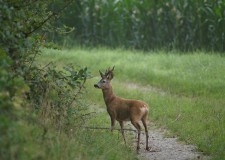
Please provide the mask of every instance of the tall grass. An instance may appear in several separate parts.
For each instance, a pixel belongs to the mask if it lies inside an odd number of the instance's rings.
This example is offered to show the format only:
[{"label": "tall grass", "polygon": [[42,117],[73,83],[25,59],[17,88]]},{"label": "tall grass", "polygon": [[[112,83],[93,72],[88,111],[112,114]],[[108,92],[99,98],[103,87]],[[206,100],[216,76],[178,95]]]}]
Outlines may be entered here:
[{"label": "tall grass", "polygon": [[[139,1],[133,0],[80,0],[70,6],[64,17],[60,22],[69,26],[75,27],[75,31],[72,35],[70,41],[77,41],[82,44],[95,45],[120,46],[139,49],[156,49],[160,48],[186,50],[204,49],[208,50],[225,51],[224,39],[225,33],[224,27],[225,25],[225,18],[224,14],[225,6],[225,2],[222,0],[213,1],[209,0],[191,0],[181,1],[169,0],[165,1],[161,0],[152,0],[154,1],[144,0]],[[60,38],[55,38],[60,42]],[[60,7],[61,0],[58,5]],[[57,8],[57,4],[53,7]]]},{"label": "tall grass", "polygon": [[132,81],[144,84],[150,84],[156,87],[159,87],[170,92],[188,96],[205,96],[217,98],[223,98],[225,95],[224,80],[225,82],[224,69],[225,65],[223,56],[217,54],[215,55],[210,53],[206,54],[203,52],[190,53],[186,55],[171,52],[166,54],[163,52],[149,52],[150,54],[144,52],[134,51],[127,51],[120,49],[113,50],[103,49],[75,49],[77,50],[63,51],[59,51],[57,55],[55,50],[48,50],[45,56],[48,57],[53,58],[57,61],[65,59],[67,63],[73,63],[77,61],[81,63],[78,65],[84,65],[88,66],[90,70],[97,74],[96,69],[103,69],[107,66],[116,65],[116,74],[125,81]]},{"label": "tall grass", "polygon": [[[175,135],[179,136],[185,142],[197,145],[198,149],[206,154],[211,155],[213,159],[224,159],[224,154],[225,138],[224,140],[225,130],[225,103],[224,99],[225,93],[225,84],[224,57],[218,54],[214,54],[199,52],[180,55],[177,53],[168,53],[160,52],[156,54],[154,52],[147,54],[135,51],[127,51],[119,49],[115,50],[101,49],[76,49],[68,51],[64,51],[46,50],[46,54],[40,57],[41,61],[48,61],[48,59],[56,61],[58,65],[63,65],[66,63],[72,63],[79,62],[80,65],[86,65],[90,70],[95,78],[88,81],[87,92],[87,100],[104,107],[101,92],[93,88],[93,84],[99,80],[98,69],[103,70],[110,66],[115,65],[115,78],[113,81],[114,90],[117,95],[128,98],[140,99],[144,100],[150,104],[150,119],[154,121],[160,126],[167,127]],[[137,83],[139,87],[133,88],[128,86],[131,83]],[[144,87],[149,85],[153,86],[153,89],[143,90]]]},{"label": "tall grass", "polygon": [[[27,160],[34,159],[41,160],[39,159],[48,160],[68,160],[72,159],[77,160],[103,160],[107,159],[112,160],[136,159],[135,153],[128,147],[121,143],[122,141],[118,139],[118,135],[115,131],[113,135],[110,131],[103,131],[95,130],[97,131],[79,130],[75,130],[71,127],[70,134],[65,134],[65,132],[58,132],[54,129],[49,127],[47,132],[43,138],[43,131],[40,127],[33,124],[20,121],[20,123],[18,126],[14,125],[10,131],[11,140],[10,145],[13,147],[9,147],[11,154],[9,158],[12,159],[16,159]],[[2,152],[2,148],[0,148],[1,154],[5,154]],[[103,119],[103,116],[100,117]]]}]

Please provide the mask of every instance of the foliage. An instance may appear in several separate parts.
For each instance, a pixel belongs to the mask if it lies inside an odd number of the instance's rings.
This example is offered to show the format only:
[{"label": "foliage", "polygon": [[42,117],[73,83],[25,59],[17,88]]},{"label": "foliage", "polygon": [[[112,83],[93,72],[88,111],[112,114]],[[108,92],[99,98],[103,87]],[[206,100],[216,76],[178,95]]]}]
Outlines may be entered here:
[{"label": "foliage", "polygon": [[12,62],[12,61],[6,54],[3,50],[0,50],[0,131],[1,129],[0,136],[0,142],[1,146],[0,153],[0,159],[5,159],[6,156],[12,144],[14,144],[10,136],[12,131],[12,126],[16,126],[15,121],[18,121],[18,116],[23,116],[22,109],[26,109],[26,108],[22,106],[24,105],[23,101],[24,97],[24,93],[28,91],[29,89],[27,85],[24,82],[22,77],[15,74],[14,75],[11,68]]},{"label": "foliage", "polygon": [[[214,1],[208,0],[186,0],[182,1],[170,0],[165,1],[161,0],[142,0],[138,1],[134,0],[78,0],[69,7],[64,17],[57,22],[57,26],[61,23],[65,24],[71,27],[75,27],[75,32],[66,38],[63,43],[74,43],[74,39],[78,43],[96,46],[97,45],[106,45],[112,47],[117,47],[117,46],[130,48],[150,50],[151,49],[158,49],[162,48],[167,49],[176,49],[184,51],[200,49],[220,51],[225,51],[225,32],[224,28],[225,24],[225,1],[221,0]],[[53,33],[53,38],[60,42],[60,36]],[[58,8],[62,3],[58,1],[52,8]]]},{"label": "foliage", "polygon": [[[53,1],[4,1],[0,0],[0,37],[0,90],[0,128],[1,132],[0,139],[1,144],[0,159],[31,159],[41,157],[38,153],[34,154],[32,148],[41,150],[41,145],[45,148],[50,147],[45,143],[39,143],[39,138],[44,139],[46,134],[52,129],[60,133],[63,132],[63,135],[68,134],[69,128],[74,128],[83,125],[86,117],[85,113],[87,108],[81,100],[80,96],[84,87],[85,82],[89,75],[87,68],[75,68],[71,65],[66,67],[62,70],[58,69],[51,63],[43,67],[36,65],[36,57],[41,54],[41,48],[46,47],[54,47],[53,45],[45,42],[46,32],[52,31],[51,21],[58,17],[59,13],[69,5],[72,1],[65,2],[60,10],[52,12],[47,8]],[[51,131],[51,136],[57,138],[57,134]]]},{"label": "foliage", "polygon": [[71,125],[78,127],[84,124],[84,121],[78,121],[85,117],[82,116],[87,109],[86,105],[80,101],[80,95],[84,87],[85,82],[89,75],[87,68],[76,69],[76,71],[72,65],[66,67],[62,70],[57,69],[53,63],[51,63],[46,66],[42,67],[41,71],[36,71],[38,72],[33,71],[31,75],[27,75],[31,81],[32,86],[31,91],[29,94],[29,98],[34,102],[34,106],[36,110],[40,113],[44,123],[48,122],[57,128],[65,131]]}]

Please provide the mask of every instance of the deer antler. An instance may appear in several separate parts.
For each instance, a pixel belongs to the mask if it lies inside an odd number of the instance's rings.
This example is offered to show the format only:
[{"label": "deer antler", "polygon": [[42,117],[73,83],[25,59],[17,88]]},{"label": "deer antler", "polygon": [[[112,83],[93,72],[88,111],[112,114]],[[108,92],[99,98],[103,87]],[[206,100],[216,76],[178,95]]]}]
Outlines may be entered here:
[{"label": "deer antler", "polygon": [[113,74],[113,71],[115,67],[114,65],[112,69],[110,69],[110,66],[107,70],[106,68],[105,75],[106,76],[110,74],[114,75]]},{"label": "deer antler", "polygon": [[114,65],[111,71],[113,71],[115,67]]},{"label": "deer antler", "polygon": [[115,67],[114,65],[112,69],[111,70],[109,66],[108,70],[107,68],[104,75],[99,71],[102,78],[103,76],[108,78],[110,77],[110,79],[112,79],[114,75],[113,72],[113,71]]},{"label": "deer antler", "polygon": [[102,78],[103,78],[104,74],[99,70],[99,72]]}]

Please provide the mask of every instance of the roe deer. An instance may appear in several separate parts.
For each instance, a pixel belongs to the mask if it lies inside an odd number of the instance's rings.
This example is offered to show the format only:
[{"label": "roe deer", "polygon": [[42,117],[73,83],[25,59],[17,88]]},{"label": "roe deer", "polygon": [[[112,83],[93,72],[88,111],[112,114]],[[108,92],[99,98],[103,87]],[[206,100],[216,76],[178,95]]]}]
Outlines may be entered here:
[{"label": "roe deer", "polygon": [[111,121],[111,130],[113,130],[115,123],[116,119],[118,121],[121,127],[121,130],[123,138],[126,144],[123,127],[124,127],[124,121],[130,121],[137,130],[138,132],[137,151],[139,151],[140,147],[140,139],[141,127],[139,123],[141,120],[145,129],[146,137],[146,150],[150,150],[149,146],[148,145],[148,137],[149,139],[147,125],[148,109],[148,105],[144,102],[137,100],[130,100],[121,98],[115,95],[113,92],[111,83],[110,83],[113,78],[114,74],[113,75],[114,66],[111,70],[110,68],[103,74],[100,70],[99,72],[102,79],[96,84],[94,84],[94,87],[97,88],[102,89],[103,95],[104,100],[106,105],[108,114],[110,115]]}]

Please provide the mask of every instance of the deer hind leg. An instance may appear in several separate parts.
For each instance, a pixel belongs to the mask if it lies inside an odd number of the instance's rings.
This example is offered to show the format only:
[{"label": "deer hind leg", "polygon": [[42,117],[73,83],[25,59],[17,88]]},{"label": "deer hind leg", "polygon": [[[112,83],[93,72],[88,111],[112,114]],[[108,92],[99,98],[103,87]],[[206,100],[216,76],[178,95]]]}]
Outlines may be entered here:
[{"label": "deer hind leg", "polygon": [[137,151],[141,150],[140,149],[140,138],[141,128],[140,124],[136,121],[131,121],[131,122],[137,130],[138,132],[138,136],[137,147]]},{"label": "deer hind leg", "polygon": [[145,116],[141,119],[144,127],[145,128],[146,140],[146,150],[150,150],[150,146],[149,148],[148,143],[149,136],[147,126],[147,113],[146,116]]},{"label": "deer hind leg", "polygon": [[121,129],[121,132],[125,143],[126,145],[126,141],[124,133],[124,125],[123,121],[119,121]]}]

